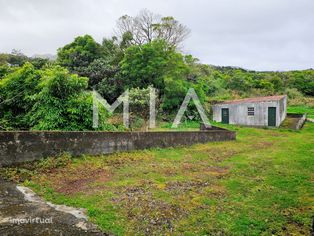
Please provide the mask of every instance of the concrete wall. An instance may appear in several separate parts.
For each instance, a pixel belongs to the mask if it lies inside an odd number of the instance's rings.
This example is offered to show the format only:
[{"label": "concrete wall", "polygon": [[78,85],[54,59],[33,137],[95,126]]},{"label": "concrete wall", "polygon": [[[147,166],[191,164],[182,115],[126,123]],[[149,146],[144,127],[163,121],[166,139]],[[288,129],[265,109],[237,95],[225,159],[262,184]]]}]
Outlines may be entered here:
[{"label": "concrete wall", "polygon": [[303,114],[298,121],[295,127],[296,130],[298,130],[302,129],[307,119],[307,114]]},{"label": "concrete wall", "polygon": [[[260,127],[268,126],[268,107],[276,107],[276,126],[279,127],[286,117],[287,103],[287,99],[286,97],[278,101],[256,102],[246,102],[234,104],[219,104],[213,105],[213,120],[218,122],[222,122],[221,109],[224,108],[229,108],[229,124],[235,124],[251,126],[262,126]],[[255,112],[254,116],[248,116],[248,107],[254,107],[254,112]]]},{"label": "concrete wall", "polygon": [[278,126],[280,126],[281,123],[286,119],[287,115],[287,96],[284,97],[284,98],[279,101],[279,110],[280,108],[279,115],[280,117],[279,122],[280,122]]},{"label": "concrete wall", "polygon": [[197,143],[203,143],[215,141],[220,141],[235,140],[236,136],[235,132],[224,130],[210,130],[208,131],[182,132],[0,132],[0,166],[6,166],[24,162],[37,160],[46,157],[55,156],[64,152],[68,152],[75,156],[84,154],[89,155],[97,155],[123,151],[152,148],[155,147],[168,147],[184,145],[191,145]]}]

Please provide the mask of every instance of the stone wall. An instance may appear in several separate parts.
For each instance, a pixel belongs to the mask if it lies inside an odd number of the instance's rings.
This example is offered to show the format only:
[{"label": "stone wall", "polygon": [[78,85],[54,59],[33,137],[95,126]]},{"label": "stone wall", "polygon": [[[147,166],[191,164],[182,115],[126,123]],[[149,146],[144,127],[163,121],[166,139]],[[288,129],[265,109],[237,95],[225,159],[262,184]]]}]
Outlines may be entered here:
[{"label": "stone wall", "polygon": [[75,156],[84,155],[97,155],[123,151],[136,150],[159,147],[171,147],[185,145],[191,145],[197,143],[203,143],[217,141],[235,140],[237,133],[226,130],[218,130],[214,129],[212,130],[189,132],[56,132],[4,132],[0,132],[0,166],[6,166],[24,162],[38,160],[47,157],[60,155],[62,153],[67,152]]},{"label": "stone wall", "polygon": [[303,114],[298,121],[296,126],[295,129],[298,130],[302,129],[307,119],[307,115],[305,114]]}]

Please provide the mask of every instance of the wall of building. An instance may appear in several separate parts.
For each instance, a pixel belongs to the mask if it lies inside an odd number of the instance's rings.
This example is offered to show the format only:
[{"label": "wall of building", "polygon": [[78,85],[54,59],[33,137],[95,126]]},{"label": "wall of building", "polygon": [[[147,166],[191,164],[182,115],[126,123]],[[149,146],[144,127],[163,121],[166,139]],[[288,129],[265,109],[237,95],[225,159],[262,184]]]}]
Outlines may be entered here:
[{"label": "wall of building", "polygon": [[280,124],[286,119],[287,115],[287,96],[284,97],[284,98],[279,101],[279,118],[280,116],[279,120]]},{"label": "wall of building", "polygon": [[[229,124],[235,124],[251,126],[268,126],[268,107],[276,107],[276,125],[279,126],[285,118],[286,116],[287,103],[287,99],[285,98],[278,101],[256,102],[249,102],[233,104],[217,104],[213,106],[213,120],[218,122],[222,122],[221,109],[224,108],[229,108]],[[254,116],[248,116],[248,107],[254,107]]]},{"label": "wall of building", "polygon": [[171,147],[183,145],[191,145],[197,143],[203,143],[215,141],[220,141],[235,140],[237,133],[226,130],[209,130],[207,131],[183,132],[0,132],[0,166],[6,166],[24,162],[37,160],[45,157],[56,156],[64,152],[68,152],[75,156],[84,155],[97,155],[125,151],[151,148],[158,147]]}]

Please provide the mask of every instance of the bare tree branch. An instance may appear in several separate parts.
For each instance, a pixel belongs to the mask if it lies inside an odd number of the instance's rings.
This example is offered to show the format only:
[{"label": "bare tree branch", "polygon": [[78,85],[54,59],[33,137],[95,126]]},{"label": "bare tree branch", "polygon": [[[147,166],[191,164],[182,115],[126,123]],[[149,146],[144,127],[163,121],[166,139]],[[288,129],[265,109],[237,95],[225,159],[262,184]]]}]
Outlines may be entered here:
[{"label": "bare tree branch", "polygon": [[123,40],[123,35],[127,33],[132,35],[131,44],[140,45],[151,42],[153,40],[158,39],[162,39],[169,43],[172,46],[178,47],[188,36],[190,34],[190,30],[186,26],[181,24],[176,20],[172,17],[162,17],[149,11],[144,9],[135,17],[127,16],[127,15],[120,17],[117,23],[117,29],[115,30],[116,36]]}]

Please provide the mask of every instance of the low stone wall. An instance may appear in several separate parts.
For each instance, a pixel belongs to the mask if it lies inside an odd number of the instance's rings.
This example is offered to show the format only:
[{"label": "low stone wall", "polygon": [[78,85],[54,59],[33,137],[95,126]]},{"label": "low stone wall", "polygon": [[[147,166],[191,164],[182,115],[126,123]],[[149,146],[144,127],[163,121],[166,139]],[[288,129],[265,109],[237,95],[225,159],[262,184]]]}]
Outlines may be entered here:
[{"label": "low stone wall", "polygon": [[24,162],[38,160],[42,158],[59,155],[62,153],[67,152],[75,156],[84,155],[98,155],[124,151],[145,149],[157,147],[164,148],[185,145],[191,145],[197,143],[204,143],[209,142],[235,140],[237,133],[226,130],[216,130],[212,130],[189,132],[22,132],[0,132],[0,166],[6,166]]},{"label": "low stone wall", "polygon": [[299,120],[296,126],[296,130],[298,130],[302,129],[307,119],[307,114],[304,114]]}]

